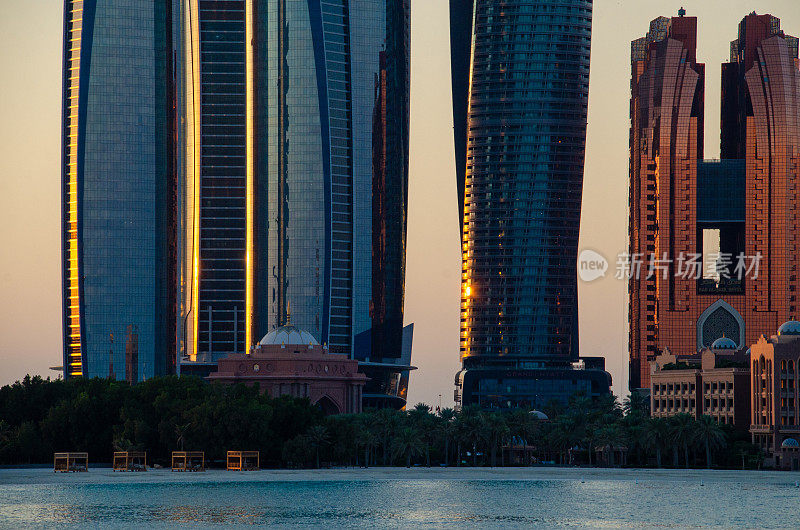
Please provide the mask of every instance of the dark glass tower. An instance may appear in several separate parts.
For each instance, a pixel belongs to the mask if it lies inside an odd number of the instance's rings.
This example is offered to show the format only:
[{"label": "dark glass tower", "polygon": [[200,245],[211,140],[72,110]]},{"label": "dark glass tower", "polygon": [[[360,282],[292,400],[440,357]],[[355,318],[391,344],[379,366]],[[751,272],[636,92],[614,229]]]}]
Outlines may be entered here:
[{"label": "dark glass tower", "polygon": [[[577,247],[579,231],[587,112],[592,3],[588,0],[451,0],[451,27],[455,146],[462,233],[462,294],[460,353],[464,368],[457,378],[463,404],[477,402],[487,406],[509,406],[538,403],[579,390],[596,393],[604,383],[585,379],[589,389],[574,383],[575,375],[545,374],[544,369],[571,369],[571,362],[578,361],[577,316]],[[596,373],[604,381],[608,374]]]},{"label": "dark glass tower", "polygon": [[252,178],[248,175],[247,128],[247,105],[246,0],[194,0],[183,16],[187,32],[185,53],[187,128],[183,250],[185,258],[183,270],[185,287],[183,303],[186,312],[183,355],[191,362],[182,367],[184,372],[196,370],[202,374],[223,355],[246,352],[252,312],[248,304],[248,247],[252,233],[248,223],[248,195]]},{"label": "dark glass tower", "polygon": [[408,0],[357,2],[346,0],[193,0],[183,18],[186,31],[186,183],[182,202],[183,206],[183,372],[206,373],[223,354],[246,351],[266,333],[288,322],[311,333],[332,352],[351,354],[369,368],[373,390],[365,389],[367,404],[404,404],[412,332],[403,328],[409,125],[410,4]]},{"label": "dark glass tower", "polygon": [[290,313],[292,323],[311,332],[333,352],[349,353],[370,367],[373,388],[365,388],[366,403],[404,405],[408,360],[403,369],[403,309],[408,170],[409,114],[410,2],[406,0],[355,2],[344,0],[309,0],[305,2],[256,2],[256,19],[260,25],[264,4],[278,17],[263,25],[264,34],[257,39],[256,58],[257,97],[265,103],[257,105],[257,174],[265,175],[266,202],[268,235],[265,273],[268,329],[284,324]]},{"label": "dark glass tower", "polygon": [[157,0],[141,4],[121,1],[66,0],[64,4],[62,143],[62,258],[65,377],[94,376],[141,379],[175,371],[175,203],[172,56],[172,9],[170,0]]}]

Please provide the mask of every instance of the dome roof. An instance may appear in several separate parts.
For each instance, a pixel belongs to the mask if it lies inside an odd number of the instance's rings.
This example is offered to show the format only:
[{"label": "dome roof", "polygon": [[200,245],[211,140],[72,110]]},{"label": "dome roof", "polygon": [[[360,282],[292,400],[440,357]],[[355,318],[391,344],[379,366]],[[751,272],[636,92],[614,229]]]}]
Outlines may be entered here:
[{"label": "dome roof", "polygon": [[537,420],[546,421],[550,418],[544,413],[540,411],[536,410],[532,410],[531,412],[530,410],[530,414],[536,418]]},{"label": "dome roof", "polygon": [[782,448],[796,448],[800,447],[800,445],[796,439],[792,438],[787,438],[785,439],[784,439],[781,445]]},{"label": "dome roof", "polygon": [[318,342],[311,333],[300,329],[292,325],[286,325],[271,331],[260,340],[259,345],[319,345]]},{"label": "dome roof", "polygon": [[778,329],[778,336],[791,335],[800,335],[800,322],[793,320],[783,323]]},{"label": "dome roof", "polygon": [[711,344],[711,349],[718,350],[737,350],[738,346],[736,342],[729,338],[723,337],[717,339]]}]

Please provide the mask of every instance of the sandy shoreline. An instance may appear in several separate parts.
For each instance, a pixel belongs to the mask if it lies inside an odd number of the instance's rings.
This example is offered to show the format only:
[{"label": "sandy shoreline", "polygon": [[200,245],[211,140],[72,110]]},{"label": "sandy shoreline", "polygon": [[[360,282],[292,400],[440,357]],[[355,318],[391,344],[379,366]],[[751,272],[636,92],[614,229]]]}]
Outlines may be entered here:
[{"label": "sandy shoreline", "polygon": [[223,470],[211,470],[201,473],[174,473],[167,469],[152,469],[144,473],[115,473],[109,468],[90,468],[89,473],[53,473],[52,469],[0,469],[0,486],[34,484],[115,484],[204,483],[338,481],[402,481],[406,480],[443,481],[469,480],[474,481],[542,481],[553,480],[576,481],[648,481],[693,483],[740,482],[751,484],[794,485],[800,478],[800,472],[715,470],[617,469],[589,468],[543,468],[539,467],[523,468],[416,468],[375,467],[367,469],[345,468],[314,470],[264,470],[252,472],[230,472]]}]

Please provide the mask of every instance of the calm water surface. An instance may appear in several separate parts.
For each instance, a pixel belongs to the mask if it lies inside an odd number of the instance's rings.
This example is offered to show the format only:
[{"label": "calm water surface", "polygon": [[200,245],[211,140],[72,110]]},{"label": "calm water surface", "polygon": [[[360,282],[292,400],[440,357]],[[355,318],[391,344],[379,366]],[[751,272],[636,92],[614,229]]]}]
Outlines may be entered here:
[{"label": "calm water surface", "polygon": [[98,527],[238,526],[377,527],[489,527],[712,528],[800,528],[800,473],[687,471],[531,469],[484,470],[454,469],[348,470],[232,473],[218,471],[196,474],[174,474],[160,469],[143,473],[114,474],[108,469],[92,469],[88,474],[55,474],[46,470],[0,470],[0,527],[19,528],[47,526]]}]

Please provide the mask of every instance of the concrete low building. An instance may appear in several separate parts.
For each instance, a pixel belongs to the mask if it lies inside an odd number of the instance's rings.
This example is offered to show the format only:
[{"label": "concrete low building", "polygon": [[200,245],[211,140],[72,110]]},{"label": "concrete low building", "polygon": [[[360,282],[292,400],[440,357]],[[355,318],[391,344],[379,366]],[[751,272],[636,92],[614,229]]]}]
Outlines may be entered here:
[{"label": "concrete low building", "polygon": [[358,361],[351,359],[346,355],[329,353],[327,346],[321,346],[309,332],[288,325],[269,332],[249,354],[231,354],[219,360],[217,371],[210,374],[208,380],[231,384],[242,382],[248,385],[259,385],[261,391],[273,397],[284,395],[308,399],[313,403],[319,405],[326,414],[351,413],[361,413],[362,393],[368,376],[358,372]]},{"label": "concrete low building", "polygon": [[712,416],[720,424],[730,424],[745,431],[750,421],[750,382],[747,352],[739,348],[735,342],[723,337],[713,342],[712,346],[690,356],[676,356],[667,351],[651,362],[651,416],[656,417],[668,417],[683,413],[699,418],[704,415]]},{"label": "concrete low building", "polygon": [[800,398],[798,394],[800,371],[800,322],[790,321],[780,326],[777,334],[767,338],[763,334],[751,348],[752,394],[752,417],[750,429],[753,443],[758,444],[765,452],[767,457],[765,465],[794,470],[800,469],[800,408]]}]

